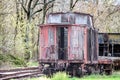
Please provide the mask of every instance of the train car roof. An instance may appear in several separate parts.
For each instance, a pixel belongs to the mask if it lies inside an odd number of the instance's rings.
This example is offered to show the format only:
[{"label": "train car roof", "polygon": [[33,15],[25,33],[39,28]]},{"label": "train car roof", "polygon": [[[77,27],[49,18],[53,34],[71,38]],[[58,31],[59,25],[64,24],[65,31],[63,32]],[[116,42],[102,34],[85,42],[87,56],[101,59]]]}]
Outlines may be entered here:
[{"label": "train car roof", "polygon": [[54,13],[50,13],[46,16],[53,14],[53,15],[56,14],[74,14],[87,15],[93,17],[91,14],[78,12],[52,12]]},{"label": "train car roof", "polygon": [[43,27],[48,26],[57,26],[55,27],[59,26],[63,27],[62,26],[64,27],[65,26],[69,27],[67,26],[80,26],[87,27],[89,25],[85,24],[69,24],[65,23],[67,24],[61,23],[63,24],[59,23],[53,23],[55,24],[51,23],[52,24],[40,24],[39,27],[41,27],[45,26]]}]

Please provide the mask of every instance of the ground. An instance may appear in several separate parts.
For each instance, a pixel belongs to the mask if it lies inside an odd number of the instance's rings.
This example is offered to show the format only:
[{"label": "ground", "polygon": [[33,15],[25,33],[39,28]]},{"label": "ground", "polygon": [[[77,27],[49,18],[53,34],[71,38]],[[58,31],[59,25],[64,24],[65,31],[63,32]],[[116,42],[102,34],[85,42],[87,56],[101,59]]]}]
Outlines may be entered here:
[{"label": "ground", "polygon": [[87,76],[89,75],[86,75],[86,76],[79,78],[75,78],[77,77],[70,78],[69,76],[62,72],[60,72],[56,74],[51,78],[44,77],[34,78],[24,79],[27,80],[120,80],[120,71],[117,71],[113,72],[113,74],[108,76],[106,75],[97,75],[99,74],[95,75],[95,74]]}]

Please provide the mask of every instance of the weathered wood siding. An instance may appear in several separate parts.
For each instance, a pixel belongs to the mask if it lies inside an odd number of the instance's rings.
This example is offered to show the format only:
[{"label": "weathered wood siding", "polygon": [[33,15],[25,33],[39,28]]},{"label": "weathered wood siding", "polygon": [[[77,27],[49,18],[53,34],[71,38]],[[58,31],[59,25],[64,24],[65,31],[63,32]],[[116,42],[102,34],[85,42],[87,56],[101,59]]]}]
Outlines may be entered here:
[{"label": "weathered wood siding", "polygon": [[71,60],[83,60],[84,59],[83,55],[84,57],[84,38],[85,40],[84,35],[84,28],[79,26],[73,26],[68,29],[70,29],[69,32],[70,39],[68,40],[70,40],[68,44],[69,44],[69,52],[68,55],[69,53],[68,59]]},{"label": "weathered wood siding", "polygon": [[87,61],[90,62],[88,61],[95,62],[96,62],[98,58],[98,44],[97,46],[98,42],[97,35],[97,31],[95,30],[90,29],[92,28],[87,28],[87,33],[86,31],[87,35]]},{"label": "weathered wood siding", "polygon": [[51,59],[58,59],[57,49],[55,48],[57,48],[56,39],[56,27],[49,26],[45,26],[41,28],[40,42],[40,57],[38,58],[42,59],[46,59],[44,60]]}]

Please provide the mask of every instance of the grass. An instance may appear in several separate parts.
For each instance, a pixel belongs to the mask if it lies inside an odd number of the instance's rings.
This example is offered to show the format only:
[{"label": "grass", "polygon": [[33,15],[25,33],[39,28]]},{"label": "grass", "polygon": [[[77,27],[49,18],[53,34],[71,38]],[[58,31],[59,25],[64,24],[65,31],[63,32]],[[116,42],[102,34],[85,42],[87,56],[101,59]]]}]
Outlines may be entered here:
[{"label": "grass", "polygon": [[27,64],[28,67],[40,66],[38,65],[40,64],[36,61],[29,61]]},{"label": "grass", "polygon": [[111,75],[107,76],[108,75],[97,75],[99,74],[95,75],[96,74],[90,75],[88,77],[88,75],[81,78],[77,78],[77,77],[70,78],[66,73],[62,72],[57,72],[59,73],[54,74],[52,78],[48,78],[44,76],[44,77],[35,78],[29,79],[25,79],[28,80],[120,80],[120,72],[115,72]]},{"label": "grass", "polygon": [[57,72],[59,73],[54,74],[52,78],[50,79],[53,80],[69,80],[69,75],[65,74],[67,73],[61,72]]},{"label": "grass", "polygon": [[112,74],[114,75],[105,76],[107,75],[95,75],[85,76],[82,78],[78,80],[120,80],[120,75],[116,74]]},{"label": "grass", "polygon": [[38,77],[40,78],[35,78],[29,79],[31,78],[28,79],[24,79],[27,80],[52,80],[50,78],[44,77]]}]

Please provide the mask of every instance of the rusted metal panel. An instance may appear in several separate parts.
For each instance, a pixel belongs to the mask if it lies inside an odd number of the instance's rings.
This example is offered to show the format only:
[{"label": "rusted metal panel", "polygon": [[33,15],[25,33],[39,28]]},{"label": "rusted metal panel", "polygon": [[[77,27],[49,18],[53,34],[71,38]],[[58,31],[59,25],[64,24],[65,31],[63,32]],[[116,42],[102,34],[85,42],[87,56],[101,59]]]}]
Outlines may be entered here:
[{"label": "rusted metal panel", "polygon": [[98,44],[97,36],[97,32],[96,30],[92,30],[91,28],[80,26],[74,26],[76,25],[69,27],[68,34],[69,38],[68,36],[68,44],[69,48],[68,49],[68,59],[71,60],[84,60],[84,61],[86,64],[91,62],[93,63],[97,63],[98,61],[97,62],[98,58],[98,47],[97,42]]},{"label": "rusted metal panel", "polygon": [[70,60],[83,60],[84,50],[84,27],[76,26],[71,26],[69,29],[71,30],[67,33],[70,34],[67,36],[70,36],[69,39],[70,40],[68,44],[69,44],[69,51],[68,55],[69,53],[68,58]]},{"label": "rusted metal panel", "polygon": [[[66,49],[65,52],[66,55],[62,56],[67,58],[64,59],[69,60],[81,60],[85,62],[86,64],[92,62],[97,62],[98,56],[98,50],[97,46],[98,48],[97,41],[98,43],[97,38],[97,31],[94,30],[88,27],[83,26],[79,25],[61,25],[63,26],[59,25],[46,25],[41,27],[40,46],[41,44],[40,49],[40,59],[49,61],[50,60],[59,60],[58,57],[59,51],[58,46],[59,42],[58,38],[59,38],[57,34],[58,33],[57,30],[58,26],[61,27],[68,27],[63,29],[65,29],[64,38],[65,40],[65,37],[67,37],[66,39],[69,41],[66,41],[64,40],[65,44],[63,45],[67,47],[64,48]],[[68,44],[65,43],[69,42],[68,43]]]},{"label": "rusted metal panel", "polygon": [[102,56],[103,57],[99,56],[98,63],[101,64],[112,64],[113,62],[111,58]]},{"label": "rusted metal panel", "polygon": [[89,55],[90,57],[89,53],[88,49],[89,51],[89,48],[88,43],[89,45],[88,41],[89,42],[88,40],[90,38],[88,37],[89,31],[88,33],[88,28],[85,28],[84,30],[85,34],[85,38],[84,43],[85,44],[84,47],[84,62],[85,64],[90,63]]},{"label": "rusted metal panel", "polygon": [[[47,40],[48,36],[47,33],[48,35],[47,31],[48,33],[47,28],[48,27],[41,27],[40,30],[40,41],[39,46],[40,44],[40,50],[39,55],[40,53],[39,58],[39,59],[43,59],[47,57],[44,55],[46,55],[44,51],[45,50],[45,46],[47,46],[47,44],[48,40],[47,42],[48,38]],[[44,37],[45,36],[47,37]]]},{"label": "rusted metal panel", "polygon": [[91,32],[89,28],[87,28],[87,33],[86,31],[87,35],[86,33],[87,37],[87,41],[86,39],[87,43],[86,41],[87,45],[87,54],[86,52],[87,57],[87,61],[91,61],[91,56],[92,54],[91,47],[92,49],[91,44]]},{"label": "rusted metal panel", "polygon": [[56,35],[55,37],[56,33],[56,28],[51,26],[47,26],[45,27],[41,27],[41,31],[40,40],[40,57],[38,58],[43,59],[57,59],[58,58],[57,55],[57,50],[56,47],[57,49],[56,45],[57,47],[56,42]]},{"label": "rusted metal panel", "polygon": [[86,38],[86,42],[87,44],[85,48],[86,48],[87,52],[85,55],[87,55],[85,59],[85,63],[91,63],[89,62],[93,63],[97,63],[98,57],[98,47],[97,42],[98,44],[97,35],[97,31],[90,28],[86,28],[86,33],[87,37]]},{"label": "rusted metal panel", "polygon": [[92,48],[93,52],[93,62],[97,61],[98,59],[98,54],[97,49],[98,51],[98,46],[95,44],[99,44],[97,42],[98,40],[97,35],[97,31],[96,30],[92,30],[93,34],[92,33],[93,38],[92,36],[93,46],[93,50]]},{"label": "rusted metal panel", "polygon": [[97,42],[97,38],[96,34],[97,34],[96,30],[91,30],[91,44],[92,50],[91,48],[92,52],[92,56],[91,60],[92,58],[92,63],[96,62],[98,59],[98,55],[97,51],[98,47],[97,49],[98,46],[95,44],[99,44]]}]

